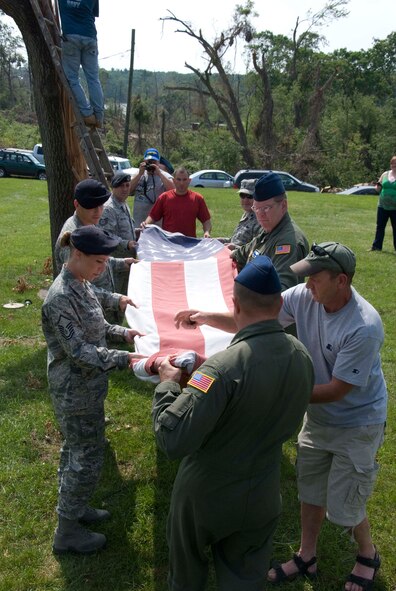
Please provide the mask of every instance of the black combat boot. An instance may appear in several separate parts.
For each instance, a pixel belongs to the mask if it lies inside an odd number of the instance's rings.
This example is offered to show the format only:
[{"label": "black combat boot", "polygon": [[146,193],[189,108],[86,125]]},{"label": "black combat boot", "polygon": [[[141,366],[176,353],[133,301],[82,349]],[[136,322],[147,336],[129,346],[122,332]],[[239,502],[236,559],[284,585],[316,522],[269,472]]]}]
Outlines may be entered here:
[{"label": "black combat boot", "polygon": [[53,553],[60,554],[71,552],[86,554],[91,554],[103,548],[106,544],[106,538],[103,534],[90,531],[81,526],[78,520],[69,520],[60,516],[59,517],[58,527],[55,531],[53,546]]},{"label": "black combat boot", "polygon": [[85,524],[89,524],[98,523],[110,519],[111,515],[109,511],[101,509],[92,508],[88,506],[85,511],[83,515],[79,520],[79,522]]}]

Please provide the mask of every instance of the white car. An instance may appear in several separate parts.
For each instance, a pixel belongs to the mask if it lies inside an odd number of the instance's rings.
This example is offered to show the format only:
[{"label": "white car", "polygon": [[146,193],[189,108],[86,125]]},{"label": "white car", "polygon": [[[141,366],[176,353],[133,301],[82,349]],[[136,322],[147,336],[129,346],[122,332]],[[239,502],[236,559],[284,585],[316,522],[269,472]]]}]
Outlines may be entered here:
[{"label": "white car", "polygon": [[234,178],[229,174],[223,171],[219,170],[201,170],[190,175],[190,187],[197,187],[220,188],[231,188],[234,182]]},{"label": "white car", "polygon": [[140,168],[132,167],[128,159],[122,157],[114,156],[110,155],[108,158],[111,165],[115,173],[122,171],[133,176],[137,174]]}]

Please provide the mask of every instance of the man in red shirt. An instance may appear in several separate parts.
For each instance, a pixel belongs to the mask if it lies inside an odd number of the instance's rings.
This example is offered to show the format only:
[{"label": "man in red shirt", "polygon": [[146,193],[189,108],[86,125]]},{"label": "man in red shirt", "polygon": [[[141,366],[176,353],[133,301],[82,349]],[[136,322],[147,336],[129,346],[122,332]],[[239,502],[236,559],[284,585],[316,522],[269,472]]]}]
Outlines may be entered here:
[{"label": "man in red shirt", "polygon": [[189,174],[184,167],[180,167],[175,170],[174,177],[175,189],[170,190],[161,194],[152,208],[149,215],[141,226],[143,230],[146,225],[162,220],[162,228],[167,231],[172,232],[180,232],[187,236],[196,237],[196,220],[198,219],[202,224],[204,234],[204,238],[210,238],[211,222],[209,211],[202,195],[188,189],[190,179]]}]

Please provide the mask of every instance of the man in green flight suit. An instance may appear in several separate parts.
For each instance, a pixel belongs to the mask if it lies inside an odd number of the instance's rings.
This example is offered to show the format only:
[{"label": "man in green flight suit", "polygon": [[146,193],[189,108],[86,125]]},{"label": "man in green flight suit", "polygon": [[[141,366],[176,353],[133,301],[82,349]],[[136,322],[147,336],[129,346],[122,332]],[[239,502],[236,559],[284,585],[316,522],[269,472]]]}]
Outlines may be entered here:
[{"label": "man in green flight suit", "polygon": [[254,195],[254,203],[252,207],[261,226],[261,231],[248,243],[234,250],[230,256],[236,261],[238,272],[253,258],[259,255],[267,255],[272,261],[281,279],[282,291],[304,281],[304,277],[299,277],[290,270],[291,265],[306,257],[309,251],[309,244],[304,234],[291,218],[288,212],[287,196],[281,178],[275,173],[269,173],[259,178],[255,186]]},{"label": "man in green flight suit", "polygon": [[202,591],[205,587],[208,567],[207,550],[211,549],[220,591],[263,591],[271,552],[272,538],[281,511],[280,490],[280,471],[282,443],[291,436],[300,423],[310,398],[314,379],[311,359],[304,346],[297,340],[283,331],[277,320],[282,303],[280,279],[268,256],[257,256],[236,277],[234,287],[234,318],[238,331],[227,350],[214,354],[193,374],[182,392],[179,383],[182,371],[172,365],[172,357],[167,357],[159,368],[160,384],[156,387],[153,405],[153,420],[157,443],[170,459],[183,458],[174,485],[168,519],[167,535],[170,552],[169,590]]}]

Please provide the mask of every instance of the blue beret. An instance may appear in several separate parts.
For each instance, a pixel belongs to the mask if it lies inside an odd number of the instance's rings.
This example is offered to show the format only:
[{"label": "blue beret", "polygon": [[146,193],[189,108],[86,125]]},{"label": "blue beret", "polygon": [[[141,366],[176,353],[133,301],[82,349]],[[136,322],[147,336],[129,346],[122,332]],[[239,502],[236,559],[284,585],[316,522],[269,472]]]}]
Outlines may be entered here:
[{"label": "blue beret", "polygon": [[254,196],[254,200],[259,201],[263,201],[285,194],[285,189],[283,183],[279,175],[275,173],[271,172],[259,178],[256,183],[255,188]]},{"label": "blue beret", "polygon": [[74,197],[83,208],[88,209],[92,209],[104,204],[110,196],[110,193],[106,187],[100,182],[94,179],[86,179],[78,183],[75,188]]},{"label": "blue beret", "polygon": [[121,171],[116,173],[113,177],[111,181],[111,186],[114,188],[118,187],[122,184],[131,180],[131,175],[127,173]]},{"label": "blue beret", "polygon": [[270,258],[264,255],[259,255],[252,259],[241,271],[236,277],[234,281],[253,291],[262,294],[271,294],[280,293],[282,289],[278,274]]},{"label": "blue beret", "polygon": [[174,168],[170,162],[170,161],[161,155],[160,158],[160,163],[164,165],[167,169],[170,174],[173,174],[175,169]]},{"label": "blue beret", "polygon": [[73,231],[70,238],[73,246],[80,251],[86,254],[107,255],[114,251],[119,244],[119,240],[113,237],[107,232],[93,225],[86,225],[88,226],[83,226]]}]

